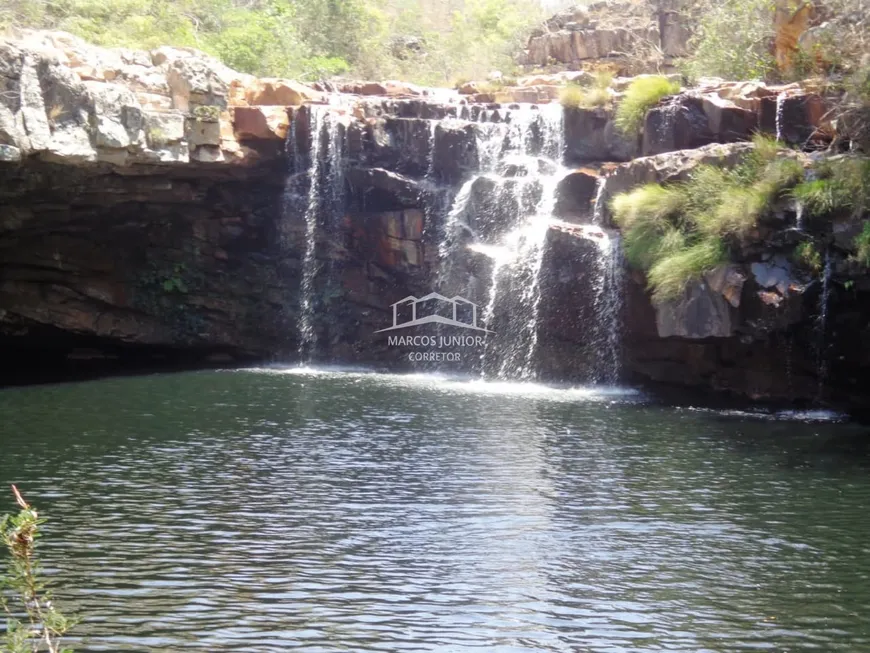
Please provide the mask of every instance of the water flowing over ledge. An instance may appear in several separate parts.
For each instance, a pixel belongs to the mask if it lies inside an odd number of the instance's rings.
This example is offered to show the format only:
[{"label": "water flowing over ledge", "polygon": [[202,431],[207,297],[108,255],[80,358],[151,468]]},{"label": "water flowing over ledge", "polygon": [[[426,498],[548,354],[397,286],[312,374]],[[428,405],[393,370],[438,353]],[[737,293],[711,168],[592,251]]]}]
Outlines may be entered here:
[{"label": "water flowing over ledge", "polygon": [[[411,296],[461,297],[478,306],[478,318],[493,332],[478,351],[463,350],[459,372],[504,380],[593,384],[671,384],[766,399],[863,407],[867,363],[857,356],[866,319],[861,285],[846,266],[848,233],[834,234],[817,284],[801,278],[777,244],[814,236],[812,217],[801,202],[780,208],[786,227],[753,243],[744,260],[694,284],[678,302],[653,303],[642,274],[623,265],[625,242],[612,223],[612,197],[646,183],[679,181],[701,165],[733,166],[751,151],[750,134],[759,130],[798,146],[824,140],[824,100],[808,86],[706,81],[650,108],[635,140],[618,135],[611,108],[560,107],[553,100],[569,78],[583,81],[581,72],[528,77],[493,97],[395,84],[308,86],[285,80],[257,80],[228,69],[198,52],[162,48],[150,53],[123,53],[96,48],[71,37],[43,33],[0,45],[21,102],[8,105],[16,126],[0,149],[4,203],[0,333],[4,382],[45,381],[114,372],[248,363],[269,360],[380,365],[393,369],[437,372],[442,361],[414,361],[378,333],[391,324],[393,304]],[[617,101],[631,80],[616,78],[608,92]]]}]

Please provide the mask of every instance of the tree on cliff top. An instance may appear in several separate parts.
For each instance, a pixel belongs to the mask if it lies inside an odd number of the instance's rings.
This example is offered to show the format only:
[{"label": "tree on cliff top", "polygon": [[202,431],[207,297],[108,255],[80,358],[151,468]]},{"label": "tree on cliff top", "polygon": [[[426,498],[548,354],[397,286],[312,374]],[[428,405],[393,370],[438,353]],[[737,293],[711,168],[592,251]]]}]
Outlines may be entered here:
[{"label": "tree on cliff top", "polygon": [[148,49],[162,45],[191,46],[213,54],[235,69],[258,75],[318,79],[344,74],[369,78],[397,77],[425,83],[446,83],[457,77],[486,75],[491,69],[512,66],[512,55],[519,50],[524,32],[543,17],[538,0],[0,0],[0,27],[25,27],[68,31],[100,45]]}]

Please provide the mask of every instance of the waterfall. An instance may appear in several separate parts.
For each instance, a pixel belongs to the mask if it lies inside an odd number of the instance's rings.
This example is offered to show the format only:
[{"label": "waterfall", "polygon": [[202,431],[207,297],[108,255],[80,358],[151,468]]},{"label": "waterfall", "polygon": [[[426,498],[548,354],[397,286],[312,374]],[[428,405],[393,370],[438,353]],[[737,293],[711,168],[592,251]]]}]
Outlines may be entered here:
[{"label": "waterfall", "polygon": [[438,124],[438,120],[431,120],[429,125],[428,154],[428,163],[426,175],[426,180],[430,181],[434,179],[435,165],[436,132]]},{"label": "waterfall", "polygon": [[607,183],[607,177],[601,174],[596,181],[596,192],[593,207],[593,224],[601,226],[604,220],[604,201]]},{"label": "waterfall", "polygon": [[819,301],[819,315],[817,325],[818,330],[817,359],[818,397],[822,400],[824,393],[824,388],[827,381],[828,372],[827,349],[827,326],[829,314],[832,268],[832,260],[830,254],[830,250],[826,250],[822,282],[822,289]]},{"label": "waterfall", "polygon": [[595,300],[595,313],[597,322],[595,326],[596,336],[595,341],[596,355],[595,382],[614,385],[620,380],[621,366],[622,318],[624,291],[624,263],[621,236],[617,233],[612,233],[597,241],[600,252],[598,260],[599,273],[597,290]]},{"label": "waterfall", "polygon": [[[509,314],[511,319],[502,322],[499,332],[485,348],[481,364],[484,372],[502,378],[533,379],[540,297],[540,274],[544,256],[547,231],[555,203],[556,186],[565,173],[561,163],[563,135],[561,106],[556,105],[538,110],[526,107],[507,112],[507,123],[483,123],[476,126],[478,156],[481,174],[465,183],[457,195],[448,217],[447,234],[440,251],[443,268],[442,281],[452,281],[454,289],[458,283],[453,277],[454,263],[461,251],[468,248],[491,257],[492,270],[489,281],[488,299],[482,315],[485,323],[490,324],[500,315]],[[492,205],[487,208],[473,206],[477,186],[486,187],[486,201]]]},{"label": "waterfall", "polygon": [[[510,298],[513,336],[508,347],[504,347],[502,358],[496,374],[500,378],[518,378],[524,380],[536,379],[535,357],[538,341],[539,314],[541,295],[541,273],[549,224],[555,204],[555,189],[562,176],[554,174],[542,180],[541,199],[534,213],[525,225],[507,235],[505,240],[510,250],[514,252],[514,259],[506,265],[496,266],[493,273],[490,302],[494,308],[499,298],[500,281],[506,275],[516,282],[513,286],[519,286],[519,293]],[[484,360],[484,371],[486,371],[486,360]]]},{"label": "waterfall", "polygon": [[804,203],[800,201],[795,201],[796,227],[797,231],[804,231],[804,219],[805,207]]},{"label": "waterfall", "polygon": [[[541,106],[519,105],[493,110],[465,106],[460,109],[467,118],[457,127],[474,132],[478,170],[458,187],[439,184],[435,152],[446,121],[432,120],[428,126],[428,150],[420,182],[420,199],[424,204],[424,238],[428,229],[437,228],[429,237],[436,241],[440,263],[432,290],[451,296],[462,295],[482,305],[482,323],[495,332],[486,338],[480,360],[481,373],[503,379],[535,380],[538,375],[537,364],[542,302],[542,270],[547,253],[559,185],[568,172],[562,163],[564,144],[563,111],[559,104]],[[337,276],[326,236],[338,229],[346,197],[345,179],[347,107],[311,105],[293,119],[286,147],[293,162],[287,184],[297,204],[288,228],[295,230],[298,248],[305,226],[297,323],[299,356],[303,360],[315,359],[335,337],[335,324],[328,319],[330,298],[340,296],[335,290]],[[595,322],[589,330],[589,344],[594,345],[594,382],[612,384],[618,382],[620,367],[623,267],[619,234],[603,234],[594,228],[595,235],[580,233],[598,244],[598,255],[593,261],[590,296],[594,300]],[[606,177],[598,179],[593,217],[599,225],[604,222]],[[310,140],[304,140],[306,126]]]},{"label": "waterfall", "polygon": [[783,124],[784,110],[786,97],[785,92],[781,92],[777,96],[776,101],[775,132],[777,141],[783,141]]},{"label": "waterfall", "polygon": [[341,117],[328,106],[308,105],[309,116],[308,191],[304,214],[305,232],[305,249],[302,262],[302,278],[300,290],[300,306],[297,328],[299,339],[298,352],[302,360],[309,360],[317,354],[318,340],[315,316],[319,304],[317,283],[322,267],[317,256],[317,243],[319,232],[324,226],[333,227],[344,198],[344,141]]}]

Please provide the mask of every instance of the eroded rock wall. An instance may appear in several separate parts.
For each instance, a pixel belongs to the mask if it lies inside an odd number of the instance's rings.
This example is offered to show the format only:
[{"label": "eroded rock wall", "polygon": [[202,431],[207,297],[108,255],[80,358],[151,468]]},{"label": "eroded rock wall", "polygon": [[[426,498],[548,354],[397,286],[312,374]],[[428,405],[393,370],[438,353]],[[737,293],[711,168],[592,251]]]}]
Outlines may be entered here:
[{"label": "eroded rock wall", "polygon": [[[53,369],[59,379],[93,359],[130,370],[144,363],[223,364],[298,357],[302,272],[309,251],[318,266],[311,288],[320,361],[369,363],[397,369],[408,364],[375,333],[390,322],[391,304],[408,295],[429,293],[443,277],[440,247],[446,216],[458,188],[478,173],[488,153],[480,149],[479,124],[509,121],[514,101],[477,103],[475,95],[448,99],[408,85],[352,85],[330,110],[340,123],[341,174],[328,192],[337,196],[340,212],[317,223],[313,250],[306,220],[311,202],[312,115],[331,88],[306,87],[287,80],[256,80],[230,71],[194,52],[163,49],[148,53],[100,50],[65,35],[34,35],[0,46],[0,350],[6,363],[1,381],[18,381]],[[564,113],[565,160],[576,167],[559,184],[542,270],[536,362],[541,379],[596,381],[602,333],[597,321],[600,250],[589,222],[609,230],[608,199],[643,182],[685,180],[699,164],[731,165],[750,152],[749,135],[758,128],[800,145],[829,137],[820,98],[802,88],[716,82],[667,99],[651,111],[635,140],[615,132],[611,110],[571,110]],[[863,278],[844,291],[849,270],[837,268],[824,340],[818,332],[820,286],[799,278],[800,293],[778,287],[796,273],[776,263],[774,245],[763,244],[734,267],[716,272],[670,306],[653,306],[642,275],[625,273],[623,379],[725,390],[741,396],[812,399],[835,394],[856,405],[864,395],[866,323]],[[471,190],[478,213],[470,226],[481,231],[506,228],[490,206],[492,181],[482,176]],[[492,271],[492,260],[468,253],[453,272],[482,287]],[[551,88],[540,79],[528,88]],[[552,99],[549,89],[534,97]]]}]

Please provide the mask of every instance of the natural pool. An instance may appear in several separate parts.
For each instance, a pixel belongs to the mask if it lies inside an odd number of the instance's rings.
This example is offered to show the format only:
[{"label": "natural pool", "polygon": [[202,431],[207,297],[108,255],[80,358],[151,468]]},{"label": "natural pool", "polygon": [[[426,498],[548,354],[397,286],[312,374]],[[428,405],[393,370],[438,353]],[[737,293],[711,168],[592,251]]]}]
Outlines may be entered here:
[{"label": "natural pool", "polygon": [[[633,391],[560,388],[328,370],[258,369],[140,377],[0,390],[0,483],[15,482],[49,518],[44,545],[45,562],[63,605],[84,617],[73,643],[79,651],[487,651],[870,651],[870,451],[863,426],[814,421],[818,415],[760,415],[655,406]],[[12,510],[11,497],[0,500],[0,511]]]}]

